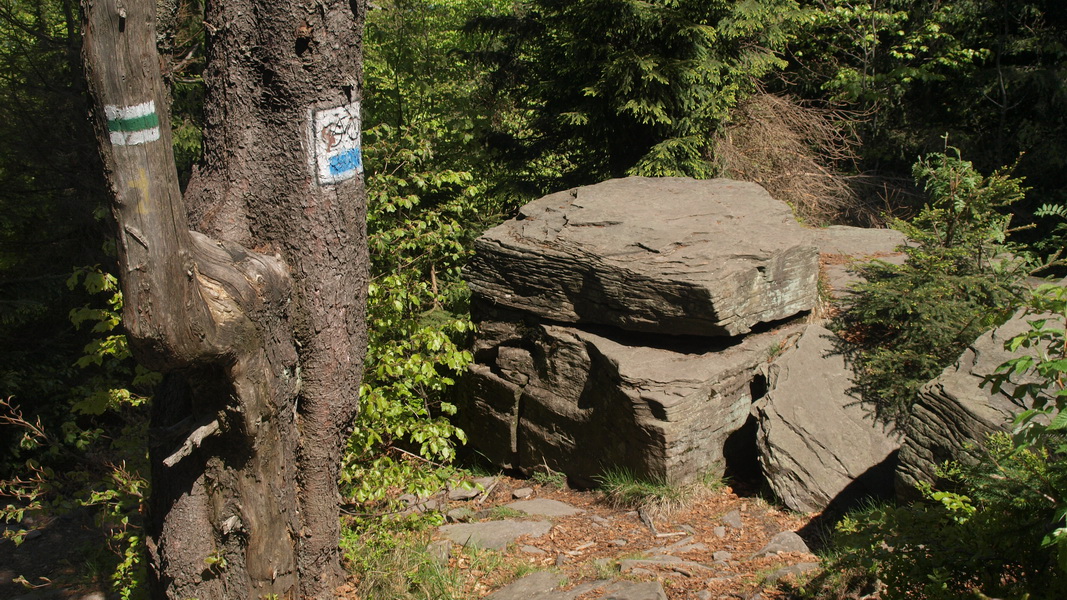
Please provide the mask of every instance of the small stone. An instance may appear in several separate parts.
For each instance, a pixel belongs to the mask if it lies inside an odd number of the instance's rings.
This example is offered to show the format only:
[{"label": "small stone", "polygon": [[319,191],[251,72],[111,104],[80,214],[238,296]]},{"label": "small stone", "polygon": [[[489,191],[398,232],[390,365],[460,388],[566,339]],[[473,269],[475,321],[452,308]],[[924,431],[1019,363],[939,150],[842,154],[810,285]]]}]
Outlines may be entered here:
[{"label": "small stone", "polygon": [[612,520],[605,518],[598,515],[592,515],[590,518],[591,521],[597,524],[604,526],[609,526]]},{"label": "small stone", "polygon": [[497,482],[498,478],[494,476],[488,476],[475,478],[473,480],[474,485],[479,488],[479,492],[487,490]]},{"label": "small stone", "polygon": [[710,600],[712,597],[712,593],[707,590],[702,590],[696,594],[697,600]]},{"label": "small stone", "polygon": [[427,552],[436,563],[440,565],[447,565],[451,554],[451,541],[447,540],[436,540],[427,546]]},{"label": "small stone", "polygon": [[520,551],[526,554],[537,555],[544,555],[548,554],[545,550],[531,545],[524,545],[520,547]]},{"label": "small stone", "polygon": [[465,500],[469,500],[476,497],[481,494],[483,490],[480,490],[474,487],[469,488],[457,487],[448,491],[448,499],[454,501]]},{"label": "small stone", "polygon": [[733,554],[727,551],[721,550],[713,553],[713,560],[718,561],[727,561],[733,558]]},{"label": "small stone", "polygon": [[401,513],[402,515],[415,514],[421,514],[430,511],[443,511],[447,506],[447,501],[439,497],[432,497],[426,499],[418,500]]},{"label": "small stone", "polygon": [[657,574],[653,571],[648,569],[640,568],[633,568],[628,571],[629,574],[637,576],[653,576]]},{"label": "small stone", "polygon": [[717,538],[721,539],[725,538],[726,534],[726,528],[722,526],[718,526],[713,529],[713,533]]},{"label": "small stone", "polygon": [[624,539],[618,539],[608,542],[612,545],[619,547],[626,546],[628,542]]},{"label": "small stone", "polygon": [[465,506],[450,510],[446,514],[446,519],[450,522],[468,522],[474,518],[474,511],[468,507]]},{"label": "small stone", "polygon": [[524,487],[516,489],[512,492],[512,497],[516,499],[524,499],[530,497],[534,492],[533,488],[527,487]]},{"label": "small stone", "polygon": [[555,560],[555,566],[559,567],[562,566],[568,562],[568,557],[563,554],[558,554]]},{"label": "small stone", "polygon": [[804,541],[799,535],[792,531],[786,531],[775,535],[765,547],[753,554],[752,558],[758,558],[784,552],[810,553],[810,550]]},{"label": "small stone", "polygon": [[724,525],[736,529],[740,529],[744,526],[741,518],[741,514],[739,510],[734,510],[722,516],[720,522]]},{"label": "small stone", "polygon": [[507,504],[506,507],[531,515],[541,516],[558,517],[569,516],[581,513],[585,511],[559,501],[548,499],[534,499],[532,500],[521,500]]}]

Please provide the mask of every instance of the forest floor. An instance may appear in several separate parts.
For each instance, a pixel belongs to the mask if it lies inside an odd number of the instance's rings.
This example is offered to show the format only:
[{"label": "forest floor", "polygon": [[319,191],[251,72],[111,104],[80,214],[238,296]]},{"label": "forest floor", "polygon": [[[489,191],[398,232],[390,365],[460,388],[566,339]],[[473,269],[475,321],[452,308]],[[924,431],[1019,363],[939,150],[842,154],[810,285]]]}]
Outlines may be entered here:
[{"label": "forest floor", "polygon": [[[802,572],[815,569],[819,559],[808,551],[771,552],[765,556],[755,557],[778,533],[797,532],[810,539],[807,532],[816,529],[812,516],[786,511],[754,495],[736,492],[732,487],[698,488],[673,507],[643,511],[614,506],[602,491],[576,491],[563,485],[541,484],[499,475],[488,490],[470,499],[449,501],[447,511],[477,512],[468,521],[485,523],[502,519],[550,520],[553,525],[547,534],[538,537],[524,536],[505,546],[495,569],[489,571],[458,544],[438,541],[451,551],[440,558],[460,579],[460,598],[480,598],[492,594],[518,577],[532,571],[549,570],[559,574],[565,591],[595,580],[616,579],[659,582],[668,600],[712,599],[783,600],[791,596],[775,582],[805,576]],[[548,499],[582,511],[568,516],[523,515],[507,506],[516,502],[516,491],[526,499]],[[565,594],[545,597],[589,600],[605,597],[594,591],[572,597]],[[347,599],[371,600],[357,595],[355,580],[342,595]],[[433,537],[444,540],[444,529]]]},{"label": "forest floor", "polygon": [[[786,551],[753,558],[777,533],[812,529],[812,517],[783,510],[754,495],[736,492],[732,487],[700,488],[672,507],[641,511],[612,505],[601,491],[577,491],[563,485],[497,476],[492,485],[472,498],[450,501],[440,509],[471,513],[461,520],[474,523],[498,520],[550,520],[552,529],[540,537],[519,537],[488,561],[456,544],[437,542],[449,551],[440,557],[442,567],[451,570],[457,598],[485,598],[522,575],[543,569],[559,574],[565,591],[594,580],[658,581],[669,600],[711,599],[784,600],[790,596],[775,583],[792,568],[803,571],[819,561],[811,553]],[[35,524],[38,530],[17,548],[8,540],[0,541],[0,598],[23,600],[104,600],[107,583],[97,565],[105,550],[103,537],[84,510],[73,515]],[[568,516],[528,516],[506,506],[516,501],[516,490],[527,499],[553,500],[582,511]],[[358,575],[338,592],[338,598],[368,600],[357,593]],[[571,596],[574,600],[591,600],[602,597],[597,591]],[[31,589],[17,579],[21,577],[39,588]],[[434,539],[445,538],[439,531]]]}]

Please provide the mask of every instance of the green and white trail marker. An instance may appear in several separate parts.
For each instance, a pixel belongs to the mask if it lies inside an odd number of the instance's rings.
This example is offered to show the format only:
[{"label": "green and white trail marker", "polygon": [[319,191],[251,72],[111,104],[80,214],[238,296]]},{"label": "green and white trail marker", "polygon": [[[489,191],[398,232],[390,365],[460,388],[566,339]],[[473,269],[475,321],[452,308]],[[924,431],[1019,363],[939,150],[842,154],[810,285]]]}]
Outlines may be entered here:
[{"label": "green and white trail marker", "polygon": [[154,100],[139,105],[120,107],[111,105],[105,106],[105,113],[112,144],[118,146],[138,145],[160,139],[159,118],[155,111]]}]

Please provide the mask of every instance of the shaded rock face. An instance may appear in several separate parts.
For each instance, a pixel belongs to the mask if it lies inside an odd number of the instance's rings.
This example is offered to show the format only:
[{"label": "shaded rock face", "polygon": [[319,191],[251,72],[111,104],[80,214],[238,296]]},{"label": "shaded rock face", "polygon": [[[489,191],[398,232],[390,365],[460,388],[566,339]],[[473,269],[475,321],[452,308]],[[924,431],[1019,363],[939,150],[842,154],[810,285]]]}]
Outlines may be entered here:
[{"label": "shaded rock face", "polygon": [[1037,317],[1017,314],[1001,326],[982,335],[962,354],[955,364],[945,369],[940,376],[924,386],[912,411],[907,439],[901,450],[896,474],[898,494],[905,497],[914,496],[914,487],[920,482],[936,482],[936,468],[947,460],[967,460],[975,445],[983,443],[991,433],[1010,431],[1012,419],[1024,409],[1004,393],[994,393],[990,385],[983,385],[985,376],[993,374],[999,365],[1015,356],[1003,347],[1005,342],[1029,329],[1028,321]]},{"label": "shaded rock face", "polygon": [[746,333],[757,323],[776,321],[812,308],[816,299],[817,252],[807,231],[794,220],[791,210],[756,184],[720,179],[703,181],[681,178],[653,178],[631,177],[548,195],[523,207],[518,217],[486,232],[475,244],[476,253],[465,273],[473,293],[498,305],[556,322],[609,325],[623,330],[677,335],[730,336]]},{"label": "shaded rock face", "polygon": [[746,422],[752,402],[752,385],[773,346],[801,326],[797,325],[730,340],[672,339],[669,347],[662,347],[663,340],[602,329],[596,332],[540,322],[535,318],[497,310],[481,324],[469,378],[470,404],[461,412],[465,417],[461,424],[474,445],[495,463],[524,471],[546,466],[581,480],[590,480],[609,467],[623,467],[640,476],[684,483],[705,473],[723,474],[723,446],[727,437]]},{"label": "shaded rock face", "polygon": [[850,392],[852,377],[835,335],[819,325],[809,325],[793,348],[783,353],[770,367],[768,377],[770,392],[753,406],[758,424],[757,442],[764,475],[775,494],[789,508],[802,512],[811,512],[825,509],[833,502],[845,504],[862,497],[890,497],[893,492],[893,471],[896,453],[901,444],[900,436],[877,424],[868,410]]},{"label": "shaded rock face", "polygon": [[526,471],[546,467],[588,482],[609,468],[623,467],[640,476],[683,483],[707,472],[723,474],[723,443],[750,415],[753,380],[784,332],[767,332],[768,324],[811,309],[817,298],[818,251],[785,204],[775,201],[758,185],[724,180],[626,178],[551,195],[524,206],[519,217],[487,232],[475,245],[476,253],[466,271],[478,331],[461,422],[473,446],[497,464]]}]

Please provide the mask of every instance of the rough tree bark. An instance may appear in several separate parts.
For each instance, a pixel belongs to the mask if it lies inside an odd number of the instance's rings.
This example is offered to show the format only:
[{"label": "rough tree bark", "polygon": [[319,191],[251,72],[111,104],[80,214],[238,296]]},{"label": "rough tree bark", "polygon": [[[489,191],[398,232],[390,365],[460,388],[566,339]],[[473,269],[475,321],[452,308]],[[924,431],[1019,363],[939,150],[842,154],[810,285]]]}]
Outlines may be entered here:
[{"label": "rough tree bark", "polygon": [[223,0],[207,3],[208,62],[204,164],[182,197],[174,165],[166,107],[168,94],[160,74],[154,27],[154,0],[83,0],[84,57],[116,223],[126,328],[138,360],[168,374],[152,408],[153,491],[148,522],[150,584],[153,598],[331,598],[340,580],[337,469],[358,404],[357,396],[366,340],[364,310],[367,269],[364,192],[359,149],[363,0]]}]

